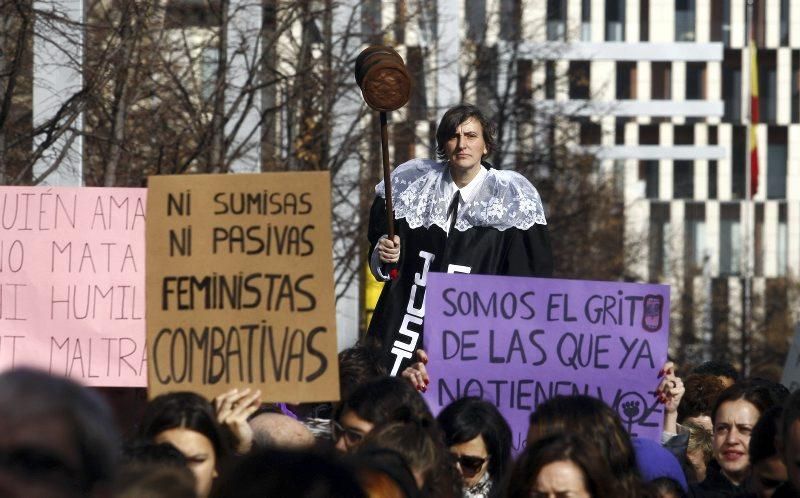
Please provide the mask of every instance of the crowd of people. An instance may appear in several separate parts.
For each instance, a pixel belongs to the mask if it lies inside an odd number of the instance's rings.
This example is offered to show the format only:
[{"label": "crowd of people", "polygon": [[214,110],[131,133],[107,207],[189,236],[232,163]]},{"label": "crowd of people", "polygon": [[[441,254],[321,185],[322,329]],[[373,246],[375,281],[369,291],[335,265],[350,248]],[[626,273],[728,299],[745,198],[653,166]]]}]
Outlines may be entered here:
[{"label": "crowd of people", "polygon": [[126,413],[114,413],[103,392],[33,370],[14,370],[0,376],[0,496],[9,497],[313,497],[371,497],[402,498],[433,497],[607,497],[656,498],[749,496],[758,498],[800,496],[800,391],[790,394],[784,386],[761,378],[741,379],[729,364],[705,363],[681,379],[672,363],[665,365],[654,393],[664,408],[664,429],[661,442],[629,437],[618,414],[601,400],[581,395],[552,397],[531,411],[526,447],[518,456],[512,455],[512,432],[493,403],[472,397],[458,399],[434,416],[421,395],[434,372],[428,372],[423,363],[411,365],[399,376],[389,376],[379,353],[363,345],[339,353],[341,402],[298,405],[261,403],[261,393],[244,388],[229,391],[210,401],[192,392],[168,393],[146,402],[129,427],[119,427],[136,410],[129,403]]}]

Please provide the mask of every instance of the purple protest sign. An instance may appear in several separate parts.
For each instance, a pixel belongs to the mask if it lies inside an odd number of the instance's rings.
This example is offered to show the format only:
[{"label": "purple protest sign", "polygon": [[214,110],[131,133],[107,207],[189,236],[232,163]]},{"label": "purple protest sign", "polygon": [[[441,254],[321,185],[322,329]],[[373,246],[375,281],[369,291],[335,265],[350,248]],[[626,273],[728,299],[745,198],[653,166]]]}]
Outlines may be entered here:
[{"label": "purple protest sign", "polygon": [[631,435],[659,440],[664,412],[652,393],[659,383],[658,372],[666,360],[669,324],[669,287],[664,285],[434,273],[428,278],[424,336],[432,382],[425,396],[435,414],[459,396],[478,396],[494,403],[512,426],[515,453],[523,449],[530,413],[537,405],[556,395],[586,394],[602,399],[619,414]]}]

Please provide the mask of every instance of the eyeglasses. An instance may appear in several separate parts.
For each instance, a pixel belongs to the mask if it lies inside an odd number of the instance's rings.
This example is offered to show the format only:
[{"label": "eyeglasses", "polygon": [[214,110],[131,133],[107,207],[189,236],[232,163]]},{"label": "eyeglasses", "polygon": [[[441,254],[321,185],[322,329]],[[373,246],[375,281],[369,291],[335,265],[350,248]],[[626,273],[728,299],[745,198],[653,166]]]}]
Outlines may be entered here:
[{"label": "eyeglasses", "polygon": [[481,469],[488,459],[488,457],[484,458],[474,456],[453,454],[461,470],[462,475],[467,478],[475,476]]},{"label": "eyeglasses", "polygon": [[331,424],[333,440],[336,442],[343,438],[347,447],[352,447],[358,445],[363,440],[365,436],[364,434],[353,429],[346,428],[339,423],[332,420]]}]

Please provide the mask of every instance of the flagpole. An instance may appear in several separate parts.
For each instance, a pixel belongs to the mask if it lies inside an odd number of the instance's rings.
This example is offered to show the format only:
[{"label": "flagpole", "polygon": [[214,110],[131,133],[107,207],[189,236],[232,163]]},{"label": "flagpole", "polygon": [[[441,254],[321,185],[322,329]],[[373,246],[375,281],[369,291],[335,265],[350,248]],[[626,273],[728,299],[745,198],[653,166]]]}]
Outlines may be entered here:
[{"label": "flagpole", "polygon": [[752,65],[753,61],[751,50],[755,50],[755,38],[753,14],[753,6],[754,0],[747,0],[747,14],[746,27],[748,52],[745,58],[747,62],[747,77],[741,78],[745,83],[747,91],[747,109],[745,113],[746,135],[746,144],[747,148],[745,170],[746,176],[743,229],[743,276],[742,280],[743,286],[741,359],[742,373],[745,377],[749,375],[750,365],[751,288],[752,280],[751,249],[751,226],[752,200],[751,150],[754,145],[752,141],[753,113],[753,89],[751,83],[751,78],[755,69]]}]

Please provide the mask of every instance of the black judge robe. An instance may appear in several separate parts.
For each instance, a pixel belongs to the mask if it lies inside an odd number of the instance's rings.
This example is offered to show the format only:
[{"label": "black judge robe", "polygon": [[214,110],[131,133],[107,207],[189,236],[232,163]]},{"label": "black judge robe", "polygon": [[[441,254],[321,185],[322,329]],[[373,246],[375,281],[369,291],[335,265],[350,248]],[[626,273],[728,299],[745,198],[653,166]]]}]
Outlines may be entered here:
[{"label": "black judge robe", "polygon": [[[401,238],[398,279],[385,282],[367,333],[368,341],[383,349],[388,370],[395,375],[411,364],[415,351],[423,346],[424,296],[428,272],[440,272],[551,277],[553,267],[551,248],[542,205],[535,188],[523,177],[516,172],[491,170],[474,196],[459,210],[454,226],[448,235],[444,228],[451,198],[446,195],[448,173],[445,164],[426,160],[413,160],[399,166],[392,174],[396,234]],[[371,209],[368,235],[372,253],[379,240],[387,231],[382,181],[376,188],[377,195]]]}]

